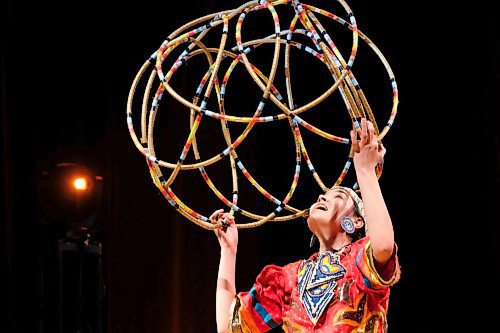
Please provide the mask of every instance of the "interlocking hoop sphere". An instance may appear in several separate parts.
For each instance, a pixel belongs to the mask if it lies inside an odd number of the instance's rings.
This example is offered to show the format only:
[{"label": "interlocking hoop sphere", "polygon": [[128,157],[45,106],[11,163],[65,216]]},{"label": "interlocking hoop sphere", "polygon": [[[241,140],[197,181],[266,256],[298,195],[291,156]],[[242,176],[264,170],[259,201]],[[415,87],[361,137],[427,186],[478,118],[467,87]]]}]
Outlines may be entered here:
[{"label": "interlocking hoop sphere", "polygon": [[[187,219],[206,229],[213,229],[221,226],[186,205],[173,191],[171,187],[179,173],[186,170],[198,169],[206,183],[218,199],[234,213],[238,213],[250,219],[249,223],[237,223],[237,228],[248,228],[260,226],[266,222],[286,221],[308,215],[307,209],[292,207],[289,203],[297,187],[303,158],[318,185],[325,192],[332,186],[340,185],[350,169],[354,152],[352,145],[346,162],[335,183],[327,187],[315,169],[304,144],[301,133],[304,129],[333,142],[350,145],[350,139],[327,132],[304,120],[301,114],[317,106],[334,92],[339,91],[344,102],[355,131],[360,132],[360,118],[368,118],[374,125],[376,134],[381,142],[393,124],[398,107],[398,89],[392,69],[382,53],[372,41],[358,29],[353,13],[345,1],[337,0],[345,11],[345,19],[325,10],[293,0],[274,1],[250,1],[235,9],[214,13],[189,22],[170,34],[161,45],[142,66],[136,75],[131,86],[127,104],[127,122],[131,138],[139,151],[145,156],[153,182],[171,205]],[[293,134],[296,154],[296,165],[294,177],[287,194],[282,198],[278,198],[268,191],[247,169],[237,154],[238,147],[258,123],[287,121]],[[392,107],[385,121],[385,125],[380,131],[371,108],[352,70],[358,47],[358,39],[364,41],[378,57],[386,70],[392,90]],[[155,154],[153,132],[162,97],[166,92],[190,111],[190,131],[178,160],[168,163]],[[296,50],[307,53],[322,62],[335,82],[318,97],[303,106],[294,105],[290,75],[290,53]],[[242,63],[262,94],[251,117],[236,116],[226,113],[224,100],[228,81],[236,66]],[[209,65],[191,101],[187,100],[169,84],[177,70],[191,59],[198,56],[205,56]],[[203,117],[210,117],[220,120],[226,148],[212,157],[202,160],[197,145],[196,134]],[[238,206],[238,176],[239,172],[268,200],[276,206],[268,215],[255,214]],[[274,31],[270,36],[248,41],[242,39],[245,17],[260,11],[270,12]],[[228,199],[215,185],[204,168],[227,158],[231,161],[232,197]],[[320,19],[336,22],[352,32],[352,45],[349,57],[344,57],[322,24]],[[267,75],[250,62],[247,55],[265,44],[274,45],[271,69]],[[284,55],[284,70],[286,85],[286,94],[282,94],[274,85],[280,57]],[[220,30],[220,42],[217,48],[205,46],[203,39],[210,30]],[[140,112],[133,110],[138,84],[148,78]],[[293,11],[293,17],[284,30],[276,10],[278,6]],[[232,121],[246,124],[245,129],[234,139],[229,132],[229,125]],[[184,49],[167,71],[164,67],[165,61],[178,46]],[[270,102],[276,105],[282,113],[272,116],[262,115]],[[209,110],[207,106],[209,98],[214,92],[217,98],[218,109]],[[132,116],[140,113],[140,139],[136,134]],[[235,46],[228,45],[228,35],[235,23]],[[231,62],[223,76],[218,72],[223,61]],[[184,161],[192,149],[196,163],[188,164]],[[309,45],[298,43],[296,36],[308,37]],[[379,178],[383,170],[380,166],[376,171]],[[162,169],[168,169],[169,175],[164,175]],[[156,82],[156,90],[152,90]]]}]

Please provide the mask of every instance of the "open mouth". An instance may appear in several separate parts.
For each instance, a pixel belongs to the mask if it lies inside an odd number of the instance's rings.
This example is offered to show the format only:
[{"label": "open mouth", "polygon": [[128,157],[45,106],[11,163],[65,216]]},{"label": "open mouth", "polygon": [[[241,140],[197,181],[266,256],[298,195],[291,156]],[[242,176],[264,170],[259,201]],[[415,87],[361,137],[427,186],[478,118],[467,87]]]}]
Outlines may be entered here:
[{"label": "open mouth", "polygon": [[326,211],[328,210],[327,206],[322,204],[317,204],[315,208],[319,210]]}]

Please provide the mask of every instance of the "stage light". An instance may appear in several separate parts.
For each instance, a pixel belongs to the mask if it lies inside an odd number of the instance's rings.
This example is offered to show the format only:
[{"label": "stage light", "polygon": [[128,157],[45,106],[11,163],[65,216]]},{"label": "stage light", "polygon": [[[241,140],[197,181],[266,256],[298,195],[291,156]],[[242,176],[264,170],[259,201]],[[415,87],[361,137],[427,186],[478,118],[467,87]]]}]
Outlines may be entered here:
[{"label": "stage light", "polygon": [[89,184],[86,178],[82,177],[77,177],[79,178],[74,179],[73,184],[75,189],[79,191],[87,191],[89,188]]},{"label": "stage light", "polygon": [[39,251],[38,264],[40,269],[39,276],[39,287],[43,295],[40,299],[40,309],[44,310],[40,317],[39,328],[45,332],[102,332],[104,325],[104,279],[103,248],[105,221],[101,210],[103,185],[104,179],[93,165],[73,162],[49,163],[40,170],[38,188],[40,211],[40,243],[43,249]]},{"label": "stage light", "polygon": [[39,187],[40,197],[44,218],[49,223],[57,223],[61,225],[66,225],[67,228],[75,230],[82,226],[93,227],[95,217],[98,213],[101,206],[103,177],[96,173],[94,169],[88,166],[77,163],[63,162],[65,163],[58,163],[45,169],[42,173],[41,182]]}]

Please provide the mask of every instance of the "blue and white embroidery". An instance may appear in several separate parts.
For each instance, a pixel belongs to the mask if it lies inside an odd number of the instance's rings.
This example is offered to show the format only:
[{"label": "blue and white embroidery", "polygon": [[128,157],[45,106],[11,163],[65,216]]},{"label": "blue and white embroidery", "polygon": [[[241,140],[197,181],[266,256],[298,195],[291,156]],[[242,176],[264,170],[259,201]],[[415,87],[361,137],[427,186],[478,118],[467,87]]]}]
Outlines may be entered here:
[{"label": "blue and white embroidery", "polygon": [[315,264],[311,261],[303,261],[298,272],[298,288],[299,294],[305,309],[311,321],[316,324],[333,297],[335,289],[337,285],[336,281],[342,278],[346,274],[346,269],[341,265],[339,255],[329,252],[325,252],[320,255]]}]

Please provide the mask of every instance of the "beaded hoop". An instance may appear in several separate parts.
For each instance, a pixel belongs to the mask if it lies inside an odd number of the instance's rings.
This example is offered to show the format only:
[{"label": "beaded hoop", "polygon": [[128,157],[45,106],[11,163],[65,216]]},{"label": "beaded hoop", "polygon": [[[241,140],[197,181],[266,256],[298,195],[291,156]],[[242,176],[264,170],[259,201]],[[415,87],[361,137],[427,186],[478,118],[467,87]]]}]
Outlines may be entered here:
[{"label": "beaded hoop", "polygon": [[[307,215],[308,210],[293,207],[288,204],[297,187],[303,158],[319,187],[324,191],[341,184],[350,169],[354,152],[351,144],[347,160],[336,182],[330,186],[326,186],[316,171],[307,151],[300,130],[301,126],[315,134],[334,142],[349,144],[351,140],[324,131],[306,121],[299,115],[318,105],[334,92],[339,90],[356,132],[360,132],[359,118],[366,117],[373,123],[380,142],[386,136],[394,121],[399,100],[396,80],[389,64],[375,44],[357,28],[356,20],[349,6],[342,0],[337,0],[349,17],[347,21],[327,11],[293,0],[266,1],[262,0],[249,2],[235,9],[207,15],[186,24],[172,33],[140,68],[131,85],[127,103],[127,122],[131,138],[138,150],[145,156],[153,182],[171,205],[186,218],[205,229],[212,229],[223,226],[219,223],[212,224],[207,217],[189,208],[170,188],[180,171],[198,169],[206,183],[221,202],[231,209],[231,213],[237,212],[253,220],[249,223],[238,223],[237,228],[249,228],[259,226],[269,221],[285,221]],[[257,123],[281,121],[287,119],[294,139],[296,155],[296,165],[289,191],[283,199],[278,199],[262,186],[244,165],[236,150]],[[387,71],[392,87],[392,108],[385,126],[380,133],[372,110],[352,70],[358,47],[358,38],[362,39],[376,54]],[[158,158],[155,152],[153,134],[156,116],[165,91],[190,110],[190,132],[177,162],[170,163]],[[334,80],[333,85],[315,99],[299,107],[294,106],[290,75],[290,53],[292,48],[301,50],[319,60],[326,66]],[[257,86],[263,94],[251,118],[226,114],[224,103],[226,88],[233,70],[241,61]],[[179,68],[197,55],[204,55],[210,65],[202,79],[191,102],[180,95],[169,83]],[[202,160],[197,146],[196,133],[204,115],[220,120],[227,147],[215,156]],[[268,200],[277,207],[265,217],[248,211],[238,206],[238,168],[251,184]],[[265,38],[244,42],[242,36],[242,28],[246,16],[264,9],[270,12],[274,25],[274,33]],[[315,14],[331,19],[352,31],[352,48],[347,62]],[[233,186],[233,194],[231,199],[226,198],[211,180],[205,167],[221,160],[229,156]],[[275,44],[270,72],[267,76],[248,60],[248,54],[263,44]],[[136,135],[133,120],[133,104],[138,84],[152,66],[142,100],[140,140]],[[285,47],[285,58],[286,100],[273,84],[277,71],[282,43]],[[218,48],[207,48],[202,41],[207,32],[222,24],[222,34]],[[281,5],[292,8],[295,14],[287,30],[281,30],[279,17],[275,7]],[[189,44],[166,73],[163,68],[164,63],[174,49],[184,44]],[[235,32],[236,46],[226,49],[230,21],[238,15]],[[228,122],[247,123],[246,128],[234,139],[230,136]],[[283,112],[274,116],[261,116],[269,100]],[[233,59],[220,85],[217,78],[220,64],[226,59]],[[219,112],[207,110],[208,100],[214,90],[217,97]],[[294,35],[306,35],[312,43],[311,47],[293,40]],[[196,162],[192,164],[183,163],[192,147]],[[150,94],[156,79],[160,82],[152,99]],[[160,168],[166,168],[172,171],[166,179]],[[379,178],[383,170],[380,166],[376,171]],[[299,21],[305,29],[295,29]],[[277,216],[284,210],[289,211],[288,215]]]}]

